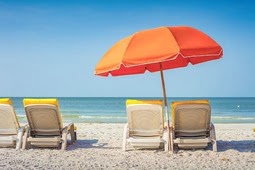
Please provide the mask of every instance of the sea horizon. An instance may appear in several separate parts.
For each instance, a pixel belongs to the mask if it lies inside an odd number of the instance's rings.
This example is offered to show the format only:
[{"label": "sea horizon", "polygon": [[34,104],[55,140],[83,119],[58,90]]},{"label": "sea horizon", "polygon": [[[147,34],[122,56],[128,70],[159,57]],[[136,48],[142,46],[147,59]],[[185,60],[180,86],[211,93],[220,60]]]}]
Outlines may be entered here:
[{"label": "sea horizon", "polygon": [[[125,103],[127,99],[158,99],[163,100],[163,97],[8,97],[12,99],[14,107],[18,116],[19,121],[22,123],[27,123],[27,122],[23,105],[23,98],[56,98],[58,99],[62,116],[65,123],[71,122],[80,123],[127,123],[126,108]],[[171,122],[171,110],[170,105],[172,101],[181,100],[204,99],[208,99],[210,102],[212,110],[211,119],[213,123],[255,123],[255,97],[168,97],[168,111],[170,120]]]}]

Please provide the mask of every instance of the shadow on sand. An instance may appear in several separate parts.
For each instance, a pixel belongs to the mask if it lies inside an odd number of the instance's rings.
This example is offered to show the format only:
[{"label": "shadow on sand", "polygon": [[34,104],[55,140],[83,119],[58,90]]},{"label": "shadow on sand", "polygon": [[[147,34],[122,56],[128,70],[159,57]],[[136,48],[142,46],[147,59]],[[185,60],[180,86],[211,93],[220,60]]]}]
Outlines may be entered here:
[{"label": "shadow on sand", "polygon": [[75,144],[74,145],[70,145],[68,146],[68,150],[73,150],[81,148],[92,148],[107,149],[121,149],[121,147],[110,147],[106,146],[109,144],[107,143],[100,143],[99,144],[98,139],[92,139],[88,140],[77,140]]},{"label": "shadow on sand", "polygon": [[255,152],[255,140],[246,140],[230,141],[225,141],[219,140],[218,142],[217,140],[218,152],[223,152],[229,150],[235,150],[241,152]]},{"label": "shadow on sand", "polygon": [[[224,152],[228,150],[235,150],[239,152],[255,152],[255,140],[244,140],[232,141],[228,141],[218,140],[217,143],[217,152]],[[201,149],[201,150],[210,150],[212,151],[212,145],[209,144],[205,149]],[[174,152],[177,153],[179,152],[183,149],[178,149],[177,145],[176,147],[175,145]],[[198,151],[200,149],[197,149]],[[195,150],[192,151],[194,151],[196,150],[195,148]],[[189,149],[191,150],[193,149]]]},{"label": "shadow on sand", "polygon": [[[229,150],[235,150],[239,152],[255,152],[255,140],[246,140],[232,141],[228,141],[218,140],[217,143],[218,152],[223,152]],[[73,150],[81,148],[85,148],[86,149],[90,148],[109,149],[120,149],[122,148],[118,146],[114,147],[107,147],[108,143],[100,143],[99,144],[98,139],[92,139],[88,140],[77,140],[75,144],[74,145],[70,145],[68,146],[68,150]],[[212,146],[210,145],[204,150],[212,150]],[[178,153],[179,148],[174,150]],[[157,151],[162,151],[161,149]]]}]

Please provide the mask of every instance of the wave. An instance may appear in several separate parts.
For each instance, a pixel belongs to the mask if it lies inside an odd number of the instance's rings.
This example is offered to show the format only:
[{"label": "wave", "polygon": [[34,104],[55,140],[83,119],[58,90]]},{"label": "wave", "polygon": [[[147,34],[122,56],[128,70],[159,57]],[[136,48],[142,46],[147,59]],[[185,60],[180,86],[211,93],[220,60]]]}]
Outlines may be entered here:
[{"label": "wave", "polygon": [[79,116],[79,118],[85,118],[92,119],[90,118],[94,119],[92,118],[96,119],[94,118],[99,119],[113,119],[111,118],[118,119],[123,119],[128,117],[116,116]]},{"label": "wave", "polygon": [[24,118],[27,116],[25,115],[17,115],[17,117]]},{"label": "wave", "polygon": [[234,117],[228,116],[213,116],[212,119],[229,119],[234,120],[232,119],[241,120],[255,120],[255,117],[240,117],[232,116]]}]

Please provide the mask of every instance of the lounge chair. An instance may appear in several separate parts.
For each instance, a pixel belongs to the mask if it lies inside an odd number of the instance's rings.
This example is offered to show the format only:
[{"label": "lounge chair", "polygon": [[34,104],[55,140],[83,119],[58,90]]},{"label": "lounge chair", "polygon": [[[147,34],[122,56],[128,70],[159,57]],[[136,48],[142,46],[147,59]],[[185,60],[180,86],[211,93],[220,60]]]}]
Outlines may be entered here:
[{"label": "lounge chair", "polygon": [[24,135],[24,131],[27,126],[20,127],[20,125],[16,114],[10,98],[3,98],[1,99],[0,100],[0,147],[16,147],[16,149],[20,149],[21,148],[23,133]]},{"label": "lounge chair", "polygon": [[211,121],[211,108],[208,100],[193,100],[189,101],[182,101],[172,102],[172,125],[170,128],[171,149],[172,151],[175,143],[179,148],[185,149],[189,149],[204,148],[208,146],[208,142],[212,144],[213,151],[217,151],[217,144],[216,139],[215,128]]},{"label": "lounge chair", "polygon": [[159,100],[126,100],[126,106],[128,123],[124,126],[123,141],[123,145],[122,147],[123,151],[127,151],[127,144],[130,144],[134,148],[158,148],[163,145],[166,152],[168,149],[169,136],[167,133],[167,129],[164,128],[164,116],[162,106],[163,102]]},{"label": "lounge chair", "polygon": [[76,138],[76,133],[74,123],[71,123],[63,128],[62,118],[60,112],[58,101],[57,99],[24,99],[23,101],[26,114],[29,125],[29,127],[26,131],[24,135],[22,149],[26,149],[27,145],[31,145],[39,147],[60,147],[61,144],[61,150],[66,150],[67,144],[67,134],[71,134],[71,143],[75,142]]}]

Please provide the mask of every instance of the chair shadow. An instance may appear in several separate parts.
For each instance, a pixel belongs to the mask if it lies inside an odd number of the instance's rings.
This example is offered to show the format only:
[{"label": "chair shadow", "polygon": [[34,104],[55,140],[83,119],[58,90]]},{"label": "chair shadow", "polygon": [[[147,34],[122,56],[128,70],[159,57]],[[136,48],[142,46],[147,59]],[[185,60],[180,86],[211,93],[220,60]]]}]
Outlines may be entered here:
[{"label": "chair shadow", "polygon": [[[223,152],[229,150],[235,150],[239,152],[255,152],[255,140],[244,140],[232,141],[228,141],[218,140],[217,143],[218,152]],[[77,140],[75,144],[73,146],[72,144],[68,146],[68,150],[74,150],[82,148],[87,149],[91,148],[108,149],[121,149],[121,147],[107,147],[108,143],[100,143],[99,144],[98,139],[91,139],[89,140]],[[212,150],[212,146],[210,145],[205,149],[208,150]],[[158,150],[156,151],[160,151],[162,150]]]},{"label": "chair shadow", "polygon": [[[218,140],[217,143],[217,152],[224,152],[228,150],[235,150],[239,152],[255,152],[255,140],[244,140],[232,141],[228,141]],[[202,149],[194,149],[194,151],[197,150],[213,150],[211,144],[209,144],[206,148]],[[177,153],[181,151],[183,149],[179,149],[176,145],[174,148],[174,152]]]},{"label": "chair shadow", "polygon": [[87,149],[92,148],[108,149],[121,149],[121,147],[110,147],[106,146],[109,144],[107,143],[100,143],[99,144],[98,139],[92,139],[88,140],[77,140],[73,146],[72,144],[68,146],[68,150],[73,150],[83,148]]},{"label": "chair shadow", "polygon": [[217,143],[218,152],[223,152],[229,150],[235,150],[239,152],[255,152],[255,140],[244,140],[232,141],[228,141],[218,140]]}]

